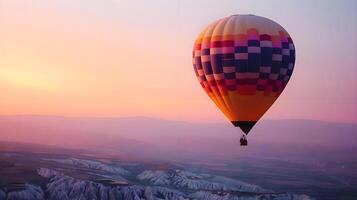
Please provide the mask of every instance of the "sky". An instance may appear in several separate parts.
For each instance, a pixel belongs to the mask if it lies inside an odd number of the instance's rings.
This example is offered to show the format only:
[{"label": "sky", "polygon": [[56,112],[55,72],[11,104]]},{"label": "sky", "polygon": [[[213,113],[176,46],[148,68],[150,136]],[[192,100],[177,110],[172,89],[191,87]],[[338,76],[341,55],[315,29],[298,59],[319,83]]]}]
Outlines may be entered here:
[{"label": "sky", "polygon": [[205,26],[218,19],[234,14],[253,14],[269,18],[279,23],[289,32],[295,43],[297,58],[293,75],[284,92],[265,115],[262,119],[311,119],[328,121],[357,123],[357,11],[357,1],[351,0],[337,1],[317,0],[313,1],[305,0],[288,1],[278,0],[252,0],[248,1],[232,0],[170,0],[75,0],[0,0],[0,115],[55,115],[79,117],[115,117],[144,116],[198,122],[224,122],[225,118],[204,92],[198,82],[193,71],[191,55],[194,40]]}]

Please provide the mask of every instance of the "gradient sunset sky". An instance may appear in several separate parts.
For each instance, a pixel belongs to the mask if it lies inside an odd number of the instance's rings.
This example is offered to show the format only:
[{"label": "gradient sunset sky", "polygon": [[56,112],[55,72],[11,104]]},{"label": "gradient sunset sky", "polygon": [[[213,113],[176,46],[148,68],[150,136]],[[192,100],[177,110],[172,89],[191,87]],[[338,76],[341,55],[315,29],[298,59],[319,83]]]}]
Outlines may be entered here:
[{"label": "gradient sunset sky", "polygon": [[191,53],[194,40],[203,28],[214,20],[234,14],[253,14],[269,18],[279,23],[289,32],[295,43],[297,59],[294,73],[286,89],[277,101],[262,119],[310,119],[357,123],[357,1],[351,0],[337,1],[321,1],[299,0],[293,1],[273,0],[269,1],[261,0],[196,0],[68,0],[0,0],[0,115],[36,114],[44,115],[112,117],[145,116],[199,122],[225,122],[225,118],[204,92],[196,79],[192,66]]}]

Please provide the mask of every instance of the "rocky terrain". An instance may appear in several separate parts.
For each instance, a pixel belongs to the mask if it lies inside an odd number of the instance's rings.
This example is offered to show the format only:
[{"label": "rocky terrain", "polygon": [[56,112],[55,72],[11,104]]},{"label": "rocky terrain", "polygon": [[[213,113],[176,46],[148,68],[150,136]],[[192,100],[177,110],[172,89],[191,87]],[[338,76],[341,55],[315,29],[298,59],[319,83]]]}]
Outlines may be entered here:
[{"label": "rocky terrain", "polygon": [[[232,188],[225,188],[224,183],[218,188],[211,187],[209,192],[203,188],[201,190],[197,188],[203,185],[197,182],[196,184],[192,183],[193,188],[194,187],[198,189],[191,192],[182,192],[178,190],[168,188],[159,186],[153,186],[135,185],[120,187],[122,186],[112,186],[87,180],[82,180],[76,179],[54,170],[43,168],[39,168],[38,174],[49,179],[49,181],[45,188],[29,184],[26,184],[24,190],[7,192],[3,190],[0,190],[0,200],[43,200],[47,199],[52,200],[70,200],[74,199],[79,200],[119,200],[124,199],[131,200],[136,200],[145,199],[150,200],[159,199],[182,200],[186,199],[209,200],[234,200],[243,199],[252,200],[256,199],[289,200],[310,200],[311,198],[305,195],[299,195],[286,193],[284,194],[276,194],[272,193],[266,194],[258,194],[265,191],[265,190],[259,187],[251,185],[247,187],[245,182],[242,188],[241,186],[237,191],[227,189],[234,189]],[[176,178],[183,181],[188,175],[199,179],[203,177],[183,171],[176,171]],[[138,176],[141,177],[148,174],[147,170]],[[170,182],[165,182],[166,185],[171,185]],[[239,192],[247,192],[240,195]],[[255,194],[252,190],[259,192]],[[173,172],[168,172],[165,174],[169,174]],[[208,184],[208,181],[203,182]],[[216,184],[212,183],[213,187]]]},{"label": "rocky terrain", "polygon": [[201,190],[224,191],[237,191],[242,192],[263,193],[271,192],[258,186],[225,177],[217,176],[213,176],[209,174],[198,174],[187,171],[177,169],[175,170],[170,170],[166,171],[158,170],[156,171],[146,170],[138,175],[138,179],[148,181],[154,185],[173,186],[180,188],[185,188],[193,190]]},{"label": "rocky terrain", "polygon": [[[276,193],[258,186],[234,179],[222,176],[218,176],[206,173],[199,173],[183,169],[178,167],[159,170],[146,169],[140,170],[130,170],[118,165],[104,163],[96,160],[73,158],[35,158],[40,159],[41,165],[47,165],[47,167],[40,167],[36,169],[36,176],[42,177],[45,181],[37,185],[34,183],[17,183],[15,187],[11,187],[5,186],[0,189],[0,200],[145,200],[220,200],[252,200],[256,199],[277,200],[309,200],[313,198],[302,194],[280,193]],[[6,157],[12,157],[12,155],[6,153]]]}]

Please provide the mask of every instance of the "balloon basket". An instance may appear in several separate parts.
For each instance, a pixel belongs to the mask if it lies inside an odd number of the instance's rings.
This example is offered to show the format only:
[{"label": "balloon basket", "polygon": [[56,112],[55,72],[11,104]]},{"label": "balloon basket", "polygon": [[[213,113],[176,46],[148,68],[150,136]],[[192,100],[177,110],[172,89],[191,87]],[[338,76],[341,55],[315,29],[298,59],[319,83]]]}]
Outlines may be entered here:
[{"label": "balloon basket", "polygon": [[248,144],[248,142],[244,134],[240,139],[240,145],[243,146],[247,146]]}]

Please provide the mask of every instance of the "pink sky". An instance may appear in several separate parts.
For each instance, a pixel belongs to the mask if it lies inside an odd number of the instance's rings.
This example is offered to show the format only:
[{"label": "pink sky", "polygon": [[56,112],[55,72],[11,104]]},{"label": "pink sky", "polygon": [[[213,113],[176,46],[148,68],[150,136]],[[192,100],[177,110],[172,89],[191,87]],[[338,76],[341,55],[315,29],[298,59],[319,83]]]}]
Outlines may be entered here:
[{"label": "pink sky", "polygon": [[284,26],[292,37],[297,49],[297,60],[292,78],[284,92],[263,118],[268,119],[289,119],[293,118],[348,122],[357,122],[357,70],[356,66],[357,52],[357,18],[355,1],[346,1],[343,5],[338,2],[314,1],[269,1],[269,4],[264,1],[203,1],[182,1],[148,0],[142,1],[56,0],[52,1],[0,0],[0,115],[32,114],[74,116],[146,116],[191,121],[223,122],[225,118],[209,99],[199,85],[192,69],[191,56],[193,42],[201,29],[214,20],[233,14],[248,13],[268,17]]}]

